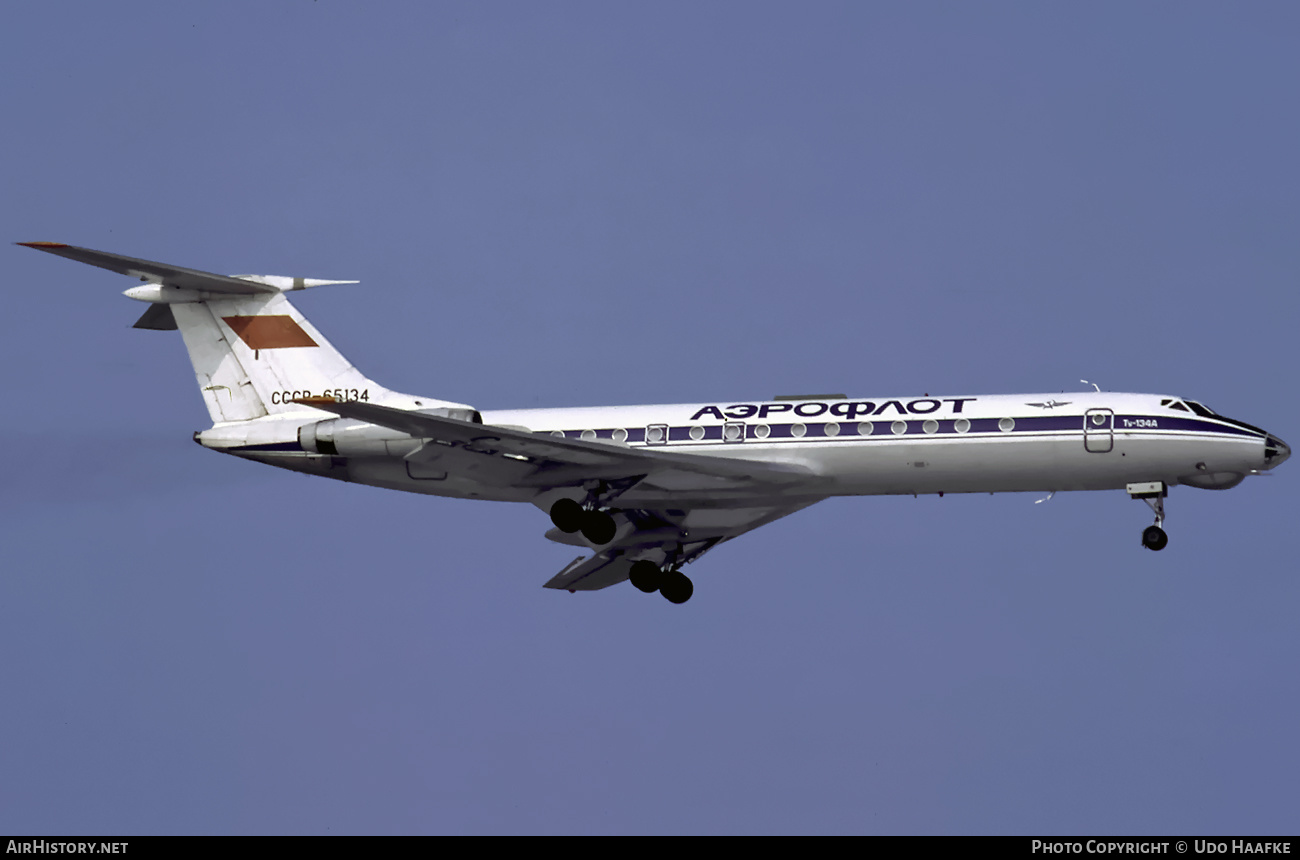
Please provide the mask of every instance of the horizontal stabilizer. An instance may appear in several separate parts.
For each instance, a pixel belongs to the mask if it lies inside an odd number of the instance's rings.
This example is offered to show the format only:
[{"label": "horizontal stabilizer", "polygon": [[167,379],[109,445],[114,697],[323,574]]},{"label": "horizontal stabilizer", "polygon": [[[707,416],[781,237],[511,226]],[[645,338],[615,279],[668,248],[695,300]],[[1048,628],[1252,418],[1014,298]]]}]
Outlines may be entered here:
[{"label": "horizontal stabilizer", "polygon": [[277,287],[238,278],[211,273],[58,243],[33,242],[18,244],[136,278],[142,281],[189,290],[238,295],[272,294],[282,292]]},{"label": "horizontal stabilizer", "polygon": [[152,330],[177,330],[178,326],[170,305],[156,304],[150,306],[136,322],[132,328]]},{"label": "horizontal stabilizer", "polygon": [[318,286],[359,283],[354,281],[311,279],[298,277],[257,275],[227,276],[59,243],[33,242],[18,244],[139,279],[144,282],[188,290],[236,296],[270,295]]}]

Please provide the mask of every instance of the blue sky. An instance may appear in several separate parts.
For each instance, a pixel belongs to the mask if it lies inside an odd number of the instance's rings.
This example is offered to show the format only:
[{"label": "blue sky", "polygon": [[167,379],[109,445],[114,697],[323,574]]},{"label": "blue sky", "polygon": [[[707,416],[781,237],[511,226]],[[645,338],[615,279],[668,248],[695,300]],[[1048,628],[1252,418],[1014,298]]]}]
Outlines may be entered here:
[{"label": "blue sky", "polygon": [[[61,241],[213,271],[361,279],[304,295],[297,304],[365,373],[393,388],[495,408],[755,399],[808,390],[868,395],[1071,391],[1086,377],[1106,389],[1187,395],[1294,442],[1300,137],[1293,4],[321,3],[10,3],[0,35],[0,234],[10,241]],[[142,307],[121,297],[127,279],[10,245],[3,362],[9,369],[0,500],[0,833],[1295,833],[1297,662],[1294,465],[1225,493],[1178,489],[1168,499],[1170,548],[1156,555],[1138,545],[1150,512],[1121,494],[833,499],[716,550],[692,568],[696,597],[680,608],[626,587],[573,596],[540,588],[574,553],[543,540],[547,519],[534,508],[418,497],[308,478],[205,452],[189,440],[206,419],[179,336],[129,329]]]}]

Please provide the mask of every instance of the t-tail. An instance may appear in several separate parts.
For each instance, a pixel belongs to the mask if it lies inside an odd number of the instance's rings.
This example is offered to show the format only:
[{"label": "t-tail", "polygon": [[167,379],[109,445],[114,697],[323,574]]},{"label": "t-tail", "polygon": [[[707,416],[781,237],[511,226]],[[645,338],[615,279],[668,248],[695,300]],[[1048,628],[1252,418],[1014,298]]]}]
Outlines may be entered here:
[{"label": "t-tail", "polygon": [[180,329],[194,369],[199,387],[214,425],[299,413],[307,420],[319,420],[320,413],[294,401],[311,398],[370,402],[405,408],[468,409],[467,405],[394,393],[363,375],[287,300],[286,293],[317,286],[358,283],[277,276],[244,275],[226,276],[57,243],[19,243],[19,244],[133,277],[145,283],[125,290],[128,297],[151,304],[134,327],[159,330]]}]

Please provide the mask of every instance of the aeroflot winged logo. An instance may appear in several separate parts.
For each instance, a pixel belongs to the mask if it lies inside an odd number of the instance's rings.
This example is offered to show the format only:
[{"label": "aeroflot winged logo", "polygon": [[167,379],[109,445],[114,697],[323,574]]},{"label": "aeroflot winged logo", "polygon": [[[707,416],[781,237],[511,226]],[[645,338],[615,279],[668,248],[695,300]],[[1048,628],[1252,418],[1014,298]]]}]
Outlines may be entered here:
[{"label": "aeroflot winged logo", "polygon": [[263,315],[261,316],[231,316],[222,318],[249,348],[257,350],[298,347],[315,347],[319,345],[288,315]]},{"label": "aeroflot winged logo", "polygon": [[1044,402],[1030,402],[1025,405],[1046,409],[1051,409],[1070,405],[1071,402],[1065,402],[1055,401],[1054,399]]}]

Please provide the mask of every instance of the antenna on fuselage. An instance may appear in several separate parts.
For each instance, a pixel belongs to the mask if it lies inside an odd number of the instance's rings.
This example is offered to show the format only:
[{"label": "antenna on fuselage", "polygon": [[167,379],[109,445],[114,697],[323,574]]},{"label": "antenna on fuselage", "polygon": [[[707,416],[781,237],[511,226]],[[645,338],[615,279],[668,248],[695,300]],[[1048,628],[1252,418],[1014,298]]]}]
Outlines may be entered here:
[{"label": "antenna on fuselage", "polygon": [[1081,378],[1080,382],[1087,384],[1093,385],[1097,392],[1100,393],[1101,391],[1100,387],[1097,384]]}]

